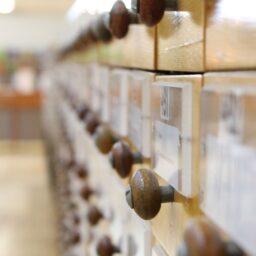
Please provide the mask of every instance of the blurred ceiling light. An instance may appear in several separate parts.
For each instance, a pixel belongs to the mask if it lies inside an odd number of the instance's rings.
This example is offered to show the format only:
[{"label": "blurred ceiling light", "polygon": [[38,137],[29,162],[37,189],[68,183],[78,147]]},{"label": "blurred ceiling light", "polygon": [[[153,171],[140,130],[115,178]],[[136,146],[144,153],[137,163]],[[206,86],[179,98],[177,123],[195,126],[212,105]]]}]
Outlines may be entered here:
[{"label": "blurred ceiling light", "polygon": [[15,8],[15,0],[0,0],[0,14],[8,14],[12,12]]},{"label": "blurred ceiling light", "polygon": [[[84,0],[75,0],[75,1],[71,7],[68,11],[67,16],[68,20],[72,21],[76,19],[81,15],[85,13],[92,14],[92,15],[95,14],[99,13],[108,12],[110,11],[113,5],[116,1],[117,0],[103,0],[105,1],[99,0],[86,1]],[[131,0],[123,0],[123,1],[128,9],[131,7]]]}]

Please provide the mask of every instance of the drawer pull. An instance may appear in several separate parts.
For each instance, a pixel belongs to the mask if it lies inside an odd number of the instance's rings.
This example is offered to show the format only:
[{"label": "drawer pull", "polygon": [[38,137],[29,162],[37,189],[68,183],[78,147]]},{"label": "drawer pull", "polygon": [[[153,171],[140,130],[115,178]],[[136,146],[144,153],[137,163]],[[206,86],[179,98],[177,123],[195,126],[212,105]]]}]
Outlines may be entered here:
[{"label": "drawer pull", "polygon": [[178,250],[178,256],[209,256],[213,255],[226,256],[245,256],[244,252],[232,241],[224,241],[220,235],[216,227],[205,218],[197,218],[199,219],[192,220],[189,224],[185,231],[184,235],[184,239]]},{"label": "drawer pull", "polygon": [[99,222],[104,217],[100,210],[95,206],[90,206],[88,210],[87,217],[88,221],[91,226],[96,226]]},{"label": "drawer pull", "polygon": [[133,153],[127,143],[120,141],[114,144],[111,151],[110,156],[110,161],[112,165],[112,166],[122,178],[123,178],[127,177],[130,173],[132,169],[132,165],[138,163],[142,163],[142,157],[140,153],[138,152]]},{"label": "drawer pull", "polygon": [[84,104],[82,105],[80,105],[76,107],[77,114],[79,119],[82,120],[84,120],[86,116],[89,112],[89,107]]},{"label": "drawer pull", "polygon": [[98,148],[101,153],[105,154],[109,153],[114,143],[118,141],[118,138],[113,135],[113,133],[110,128],[106,125],[101,125],[97,127],[97,128],[94,136],[95,142]]},{"label": "drawer pull", "polygon": [[156,25],[160,22],[163,17],[165,9],[166,10],[177,10],[177,4],[178,0],[132,0],[132,10],[137,13],[138,13],[140,22],[145,25],[150,27]]},{"label": "drawer pull", "polygon": [[88,184],[84,184],[80,190],[80,194],[81,198],[82,198],[86,201],[88,201],[93,194],[95,194],[95,192]]},{"label": "drawer pull", "polygon": [[120,249],[112,243],[111,239],[107,236],[103,236],[99,241],[97,245],[96,251],[97,249],[97,254],[100,256],[111,256],[116,253],[120,253]]},{"label": "drawer pull", "polygon": [[154,218],[158,213],[161,207],[161,204],[167,202],[174,202],[174,191],[173,187],[169,185],[167,186],[160,186],[157,178],[153,172],[145,169],[141,169],[136,172],[131,181],[129,186],[126,191],[126,199],[128,204],[142,219],[149,220]]},{"label": "drawer pull", "polygon": [[124,38],[127,34],[129,29],[129,25],[131,24],[138,23],[138,18],[136,14],[128,10],[123,2],[119,0],[113,6],[110,12],[109,17],[109,26],[111,33],[112,31],[113,36],[119,39]]},{"label": "drawer pull", "polygon": [[87,114],[85,120],[86,125],[86,129],[88,132],[88,133],[92,135],[95,132],[97,127],[99,126],[100,122],[97,116],[92,112],[91,112]]},{"label": "drawer pull", "polygon": [[85,166],[78,166],[76,171],[77,175],[81,180],[87,178],[88,176],[89,171],[88,170]]}]

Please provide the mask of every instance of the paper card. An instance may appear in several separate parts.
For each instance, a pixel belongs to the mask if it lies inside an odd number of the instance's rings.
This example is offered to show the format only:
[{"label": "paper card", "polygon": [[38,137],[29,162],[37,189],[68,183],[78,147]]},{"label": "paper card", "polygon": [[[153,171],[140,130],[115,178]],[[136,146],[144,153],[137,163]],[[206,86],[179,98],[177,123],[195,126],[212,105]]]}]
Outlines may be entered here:
[{"label": "paper card", "polygon": [[153,110],[153,148],[153,166],[156,172],[173,186],[177,190],[185,196],[191,197],[193,193],[193,183],[192,176],[193,176],[192,163],[192,84],[188,83],[179,83],[159,81],[153,84],[152,98]]},{"label": "paper card", "polygon": [[256,122],[255,118],[256,108],[256,86],[228,85],[223,84],[219,85],[207,84],[203,92],[201,126],[202,124],[201,145],[200,190],[200,204],[203,211],[211,218],[236,241],[249,251],[252,255],[256,254],[255,246],[256,240],[255,232],[256,228],[255,214],[256,210],[256,203],[255,199],[256,187],[254,183],[256,176]]}]

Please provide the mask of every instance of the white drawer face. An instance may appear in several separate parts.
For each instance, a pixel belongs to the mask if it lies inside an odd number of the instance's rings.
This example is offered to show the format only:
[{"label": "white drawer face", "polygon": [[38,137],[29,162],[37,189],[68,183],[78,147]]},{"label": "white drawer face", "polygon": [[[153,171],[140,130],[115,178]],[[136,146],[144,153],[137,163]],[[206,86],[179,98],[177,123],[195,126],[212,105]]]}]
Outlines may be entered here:
[{"label": "white drawer face", "polygon": [[194,168],[193,164],[196,164],[196,160],[193,156],[195,149],[194,147],[195,137],[193,129],[193,122],[197,122],[197,117],[194,118],[194,114],[198,116],[199,96],[199,80],[195,81],[187,79],[187,81],[177,78],[163,80],[159,77],[153,85],[152,95],[153,141],[153,167],[157,173],[177,190],[185,196],[190,197],[194,194],[196,189],[195,182]]},{"label": "white drawer face", "polygon": [[92,90],[92,97],[91,101],[92,105],[91,106],[93,111],[97,112],[95,113],[100,113],[101,107],[101,99],[102,97],[100,87],[100,83],[103,81],[100,81],[100,66],[96,64],[92,64],[91,67],[91,72],[92,72],[91,76],[91,80],[90,82]]},{"label": "white drawer face", "polygon": [[255,117],[256,109],[256,73],[254,78],[243,76],[234,79],[230,74],[222,77],[217,81],[215,77],[207,76],[205,80],[206,82],[202,95],[202,111],[201,122],[202,126],[201,143],[201,161],[200,200],[202,210],[226,231],[230,235],[249,251],[252,255],[256,254],[255,244],[256,242],[256,222],[255,218],[256,206],[255,196],[256,192],[255,182],[256,176],[256,121]]},{"label": "white drawer face", "polygon": [[110,94],[110,112],[111,110],[110,118],[111,126],[114,131],[118,134],[122,136],[127,136],[128,132],[128,109],[129,87],[129,72],[124,70],[114,70],[111,75]]},{"label": "white drawer face", "polygon": [[101,66],[100,69],[99,73],[100,77],[100,94],[101,104],[100,115],[103,122],[109,122],[110,120],[110,70],[109,68],[105,66]]},{"label": "white drawer face", "polygon": [[130,78],[129,103],[129,110],[128,135],[132,142],[142,154],[145,157],[149,158],[151,153],[151,107],[151,85],[153,81],[154,75],[151,73],[142,72],[138,72],[134,71],[135,72],[131,72]]}]

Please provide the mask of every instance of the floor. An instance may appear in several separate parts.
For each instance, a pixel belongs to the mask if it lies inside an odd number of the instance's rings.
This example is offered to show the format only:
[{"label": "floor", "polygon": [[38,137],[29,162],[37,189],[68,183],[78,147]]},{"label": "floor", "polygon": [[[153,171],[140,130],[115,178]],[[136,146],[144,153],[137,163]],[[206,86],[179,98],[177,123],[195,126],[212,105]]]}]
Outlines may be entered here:
[{"label": "floor", "polygon": [[30,142],[31,143],[22,142],[18,143],[0,142],[0,256],[57,256],[55,214],[52,200],[48,184],[47,169],[44,147],[40,141]]}]

